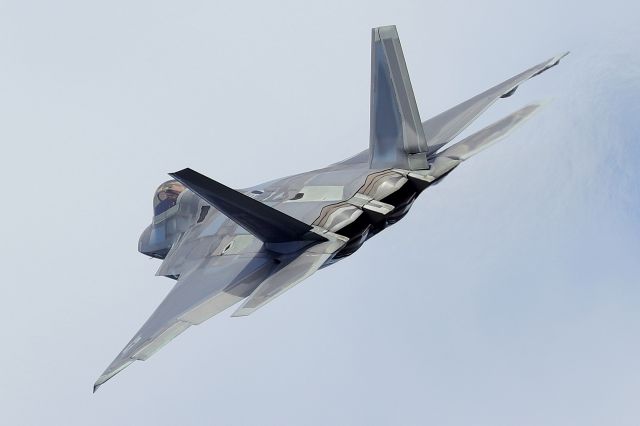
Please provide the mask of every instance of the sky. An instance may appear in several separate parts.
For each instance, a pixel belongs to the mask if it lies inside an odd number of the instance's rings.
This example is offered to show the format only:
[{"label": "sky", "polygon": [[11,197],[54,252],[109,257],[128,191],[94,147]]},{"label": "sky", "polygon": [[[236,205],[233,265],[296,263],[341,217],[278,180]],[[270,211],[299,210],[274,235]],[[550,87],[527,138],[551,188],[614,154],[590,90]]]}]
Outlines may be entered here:
[{"label": "sky", "polygon": [[[0,288],[2,332],[0,407],[3,423],[17,425],[211,424],[312,425],[637,425],[640,418],[640,285],[640,203],[639,170],[640,100],[639,6],[629,1],[493,1],[215,2],[193,1],[0,1],[0,164],[6,186],[0,211],[3,284]],[[248,318],[230,318],[228,312],[186,332],[147,361],[135,363],[92,395],[92,384],[172,287],[172,280],[154,276],[159,263],[136,252],[138,235],[151,221],[153,191],[173,171],[189,166],[230,186],[240,188],[333,163],[365,149],[369,140],[370,28],[397,24],[421,116],[424,120],[560,52],[572,52],[559,66],[524,84],[513,97],[500,101],[466,133],[476,130],[532,101],[553,99],[543,110],[509,137],[462,165],[442,183],[423,193],[405,219],[369,241],[357,254],[316,274]]]}]

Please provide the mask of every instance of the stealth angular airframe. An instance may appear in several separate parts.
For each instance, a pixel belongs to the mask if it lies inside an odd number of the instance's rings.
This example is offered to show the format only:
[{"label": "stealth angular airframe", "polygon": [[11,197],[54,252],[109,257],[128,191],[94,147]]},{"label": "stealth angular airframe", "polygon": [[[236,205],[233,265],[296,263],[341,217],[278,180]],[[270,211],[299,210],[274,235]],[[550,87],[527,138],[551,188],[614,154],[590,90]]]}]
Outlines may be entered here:
[{"label": "stealth angular airframe", "polygon": [[504,136],[536,111],[540,104],[529,105],[452,145],[447,145],[497,99],[511,96],[520,84],[556,65],[566,53],[549,59],[426,121],[421,121],[395,25],[372,29],[371,63],[370,134],[369,147],[355,156],[324,168],[283,178],[242,190],[231,189],[191,169],[186,169],[170,174],[173,179],[161,185],[154,195],[154,214],[152,224],[145,229],[139,240],[139,252],[163,260],[157,274],[177,280],[173,288],[155,311],[95,383],[94,390],[134,361],[147,359],[164,345],[191,326],[202,322],[241,301],[233,316],[247,316],[317,271],[354,253],[365,241],[404,217],[419,194],[430,186],[439,182],[461,163]]}]

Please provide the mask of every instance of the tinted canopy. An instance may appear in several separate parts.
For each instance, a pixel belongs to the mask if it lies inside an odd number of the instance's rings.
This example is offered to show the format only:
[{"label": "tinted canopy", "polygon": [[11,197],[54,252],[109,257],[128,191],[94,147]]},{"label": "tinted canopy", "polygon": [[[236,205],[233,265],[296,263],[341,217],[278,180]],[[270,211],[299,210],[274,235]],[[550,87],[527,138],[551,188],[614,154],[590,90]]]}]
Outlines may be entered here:
[{"label": "tinted canopy", "polygon": [[170,180],[159,186],[154,195],[153,205],[154,209],[154,215],[158,215],[163,213],[172,207],[176,205],[178,196],[185,190],[185,187],[179,182],[175,180]]}]

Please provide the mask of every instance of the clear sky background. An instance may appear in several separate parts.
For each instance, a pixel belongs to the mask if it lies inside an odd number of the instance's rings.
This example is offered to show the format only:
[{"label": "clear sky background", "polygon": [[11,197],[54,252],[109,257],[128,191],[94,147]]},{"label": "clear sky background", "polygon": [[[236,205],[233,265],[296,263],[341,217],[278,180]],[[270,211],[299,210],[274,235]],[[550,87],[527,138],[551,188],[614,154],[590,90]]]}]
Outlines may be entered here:
[{"label": "clear sky background", "polygon": [[[0,1],[0,163],[4,184],[0,213],[2,282],[0,296],[2,327],[0,414],[2,425],[129,425],[138,424],[304,425],[637,425],[640,421],[640,215],[640,119],[640,6],[631,1],[395,1],[323,2]],[[153,190],[172,171],[188,166],[236,188],[327,165],[360,151],[368,145],[370,27],[397,24],[423,120],[563,50],[573,51],[560,66],[524,84],[514,96],[495,105],[471,131],[530,102],[551,97],[556,99],[512,136],[464,164],[441,184],[425,192],[404,220],[373,239],[351,258],[325,269],[248,318],[231,318],[225,313],[185,333],[146,362],[135,363],[92,395],[91,385],[169,291],[171,280],[153,276],[159,264],[135,252],[138,236],[151,219]]]}]

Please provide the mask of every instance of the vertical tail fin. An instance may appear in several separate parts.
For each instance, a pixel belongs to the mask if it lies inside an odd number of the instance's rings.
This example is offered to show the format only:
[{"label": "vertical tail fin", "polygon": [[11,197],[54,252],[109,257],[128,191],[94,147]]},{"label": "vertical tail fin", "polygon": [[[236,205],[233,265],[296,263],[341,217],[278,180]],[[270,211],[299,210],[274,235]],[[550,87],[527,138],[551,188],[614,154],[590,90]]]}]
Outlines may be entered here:
[{"label": "vertical tail fin", "polygon": [[395,26],[386,26],[372,29],[371,66],[370,152],[370,168],[382,168],[395,167],[407,169],[424,169],[427,165],[426,154],[427,144],[397,31]]}]

